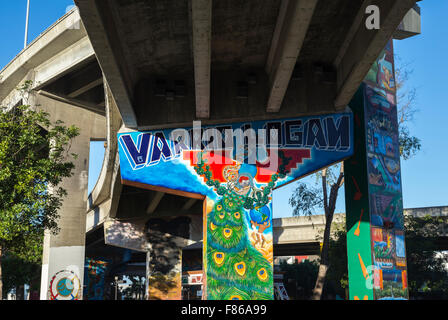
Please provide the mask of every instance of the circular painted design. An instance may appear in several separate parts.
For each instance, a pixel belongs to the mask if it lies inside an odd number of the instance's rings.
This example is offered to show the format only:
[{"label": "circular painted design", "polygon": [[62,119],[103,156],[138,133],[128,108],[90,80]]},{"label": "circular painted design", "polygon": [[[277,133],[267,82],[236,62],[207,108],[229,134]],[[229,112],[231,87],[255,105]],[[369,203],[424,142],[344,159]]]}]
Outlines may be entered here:
[{"label": "circular painted design", "polygon": [[269,207],[270,206],[264,206],[258,209],[254,209],[250,210],[250,219],[255,222],[259,224],[263,224],[268,222],[270,220],[271,216],[271,211]]},{"label": "circular painted design", "polygon": [[49,290],[50,300],[78,300],[81,290],[81,286],[80,281],[78,277],[75,272],[68,270],[63,270],[56,273],[52,278],[50,282]]},{"label": "circular painted design", "polygon": [[63,278],[59,280],[56,286],[56,289],[59,294],[64,297],[66,297],[70,295],[73,291],[74,287],[73,281],[71,279],[67,278]]}]

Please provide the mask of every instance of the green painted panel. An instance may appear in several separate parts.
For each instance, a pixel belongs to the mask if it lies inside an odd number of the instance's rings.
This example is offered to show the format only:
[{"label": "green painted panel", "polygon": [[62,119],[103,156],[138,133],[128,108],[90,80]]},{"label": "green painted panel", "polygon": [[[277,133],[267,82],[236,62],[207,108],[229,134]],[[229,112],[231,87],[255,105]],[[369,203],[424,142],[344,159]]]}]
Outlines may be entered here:
[{"label": "green painted panel", "polygon": [[348,263],[349,289],[350,299],[373,300],[372,278],[371,269],[372,262],[370,240],[370,222],[367,177],[364,110],[364,85],[362,85],[351,102],[350,106],[354,114],[355,152],[354,156],[344,162],[345,180],[346,217],[347,229],[347,245]]}]

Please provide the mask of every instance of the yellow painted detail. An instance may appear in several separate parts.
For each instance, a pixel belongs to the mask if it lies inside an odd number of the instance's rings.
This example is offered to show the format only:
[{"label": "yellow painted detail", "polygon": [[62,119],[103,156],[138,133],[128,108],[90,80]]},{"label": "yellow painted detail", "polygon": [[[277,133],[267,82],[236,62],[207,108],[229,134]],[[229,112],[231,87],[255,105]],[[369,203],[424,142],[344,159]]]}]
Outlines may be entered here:
[{"label": "yellow painted detail", "polygon": [[222,265],[224,261],[225,255],[223,252],[218,252],[214,253],[213,257],[215,262],[218,266],[221,266]]},{"label": "yellow painted detail", "polygon": [[233,232],[232,230],[228,228],[224,228],[223,230],[223,234],[225,238],[230,238]]},{"label": "yellow painted detail", "polygon": [[258,270],[257,275],[260,280],[264,281],[268,278],[268,274],[265,268],[262,268]]},{"label": "yellow painted detail", "polygon": [[240,276],[244,276],[244,275],[246,271],[246,266],[245,262],[239,262],[234,265],[235,270]]}]

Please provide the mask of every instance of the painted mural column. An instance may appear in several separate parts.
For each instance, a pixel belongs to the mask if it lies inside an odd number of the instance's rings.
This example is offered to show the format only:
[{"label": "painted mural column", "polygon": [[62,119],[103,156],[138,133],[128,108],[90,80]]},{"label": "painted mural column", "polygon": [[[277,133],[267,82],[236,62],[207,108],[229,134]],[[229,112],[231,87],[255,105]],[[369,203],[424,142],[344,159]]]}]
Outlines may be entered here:
[{"label": "painted mural column", "polygon": [[408,293],[405,244],[404,239],[404,226],[397,113],[396,94],[394,71],[393,44],[391,40],[376,61],[350,104],[354,114],[355,132],[355,155],[345,162],[347,229],[347,243],[349,286],[350,300],[409,299]]},{"label": "painted mural column", "polygon": [[[272,300],[274,296],[273,291],[273,252],[271,192],[279,175],[273,175],[270,183],[259,186],[255,178],[258,171],[257,167],[238,163],[219,169],[214,165],[208,166],[201,156],[195,169],[198,174],[205,177],[207,184],[213,185],[217,196],[207,196],[204,207],[203,268],[205,275],[204,298],[208,300]],[[212,180],[221,170],[225,183]],[[257,200],[251,197],[252,192],[264,190],[263,194]]]},{"label": "painted mural column", "polygon": [[[203,257],[204,281],[203,298],[210,300],[269,300],[274,298],[273,277],[272,191],[310,173],[353,156],[353,113],[345,112],[340,114],[333,114],[286,119],[279,119],[203,127],[202,142],[208,146],[203,148],[192,141],[189,136],[201,138],[200,129],[195,133],[196,128],[168,129],[144,132],[124,132],[118,134],[121,178],[123,184],[149,186],[153,189],[204,200],[203,225]],[[168,276],[171,267],[178,270],[174,251],[172,255],[161,251],[173,249],[164,238],[159,241],[148,239],[151,244],[161,243],[160,254],[155,254],[154,258],[166,256],[167,266],[159,274]],[[209,148],[211,135],[230,143],[223,148]],[[251,142],[244,142],[244,137],[252,137]],[[157,270],[148,264],[148,271]],[[156,236],[152,230],[147,236]],[[148,263],[155,260],[149,256]],[[250,159],[255,154],[257,159]]]}]

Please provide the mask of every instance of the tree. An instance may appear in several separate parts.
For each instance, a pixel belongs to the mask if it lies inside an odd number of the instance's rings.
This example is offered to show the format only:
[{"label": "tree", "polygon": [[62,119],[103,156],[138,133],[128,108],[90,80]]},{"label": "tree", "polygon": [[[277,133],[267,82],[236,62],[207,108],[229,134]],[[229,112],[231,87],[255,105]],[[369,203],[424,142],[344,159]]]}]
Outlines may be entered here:
[{"label": "tree", "polygon": [[446,228],[446,222],[443,218],[430,216],[418,217],[406,216],[405,221],[406,233],[405,233],[407,257],[408,280],[410,296],[417,297],[424,297],[442,299],[448,299],[448,272],[447,268],[448,262],[448,257],[444,253],[437,252],[438,244],[437,236],[440,232],[443,226]]},{"label": "tree", "polygon": [[335,174],[335,167],[326,168],[316,174],[317,179],[321,181],[321,191],[317,188],[309,188],[304,182],[300,183],[293,193],[289,201],[290,204],[293,208],[293,215],[311,215],[316,207],[323,207],[325,218],[325,227],[322,239],[322,245],[319,269],[312,297],[313,300],[319,300],[321,299],[326,277],[330,263],[329,250],[330,242],[331,228],[339,190],[343,186],[344,178],[343,164],[339,164],[339,173]]},{"label": "tree", "polygon": [[134,276],[128,279],[132,282],[130,286],[123,290],[124,300],[143,300],[145,296],[145,285],[146,277]]},{"label": "tree", "polygon": [[[74,126],[66,127],[62,121],[50,122],[49,114],[41,110],[36,110],[28,105],[21,105],[11,109],[0,107],[0,299],[2,295],[2,258],[6,255],[17,256],[26,261],[32,262],[39,253],[39,247],[45,229],[55,234],[58,232],[57,222],[58,216],[58,209],[62,206],[63,197],[67,194],[65,189],[59,186],[64,178],[72,176],[74,165],[70,160],[76,154],[69,154],[71,142],[79,133],[79,129]],[[26,82],[20,89],[24,95],[29,92],[31,82]]]},{"label": "tree", "polygon": [[329,268],[327,275],[327,282],[333,284],[334,290],[336,293],[343,297],[347,295],[346,291],[348,287],[348,272],[347,265],[348,267],[347,254],[347,247],[346,226],[345,221],[338,223],[334,223],[332,227],[334,231],[333,231],[329,241],[329,255],[331,263],[331,268]]},{"label": "tree", "polygon": [[414,120],[414,116],[418,111],[415,106],[416,105],[417,91],[415,87],[409,88],[407,86],[408,80],[413,71],[409,67],[409,63],[406,64],[401,61],[400,57],[394,57],[397,62],[395,72],[397,94],[398,110],[399,141],[400,149],[400,154],[402,159],[407,160],[416,155],[421,148],[421,140],[411,134],[408,125]]},{"label": "tree", "polygon": [[22,289],[23,289],[24,284],[29,284],[32,291],[37,290],[39,286],[40,280],[40,276],[41,266],[40,259],[36,261],[31,261],[28,259],[24,259],[14,254],[10,253],[5,255],[2,262],[3,275],[3,292],[4,296],[13,289],[15,289],[18,301],[21,296],[19,292],[23,293]]}]

